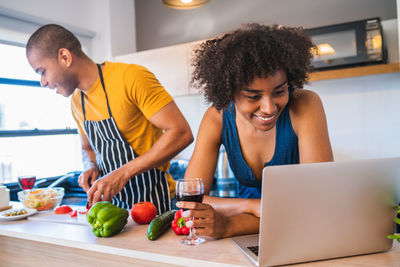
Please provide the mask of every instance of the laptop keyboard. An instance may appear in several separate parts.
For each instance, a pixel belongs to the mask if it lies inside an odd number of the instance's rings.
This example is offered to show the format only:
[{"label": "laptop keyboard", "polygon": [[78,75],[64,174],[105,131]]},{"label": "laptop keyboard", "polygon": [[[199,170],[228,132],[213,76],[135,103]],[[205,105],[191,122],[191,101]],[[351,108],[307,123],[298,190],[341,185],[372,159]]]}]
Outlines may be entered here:
[{"label": "laptop keyboard", "polygon": [[259,246],[257,245],[258,246],[254,246],[246,247],[257,256],[258,256],[258,254]]}]

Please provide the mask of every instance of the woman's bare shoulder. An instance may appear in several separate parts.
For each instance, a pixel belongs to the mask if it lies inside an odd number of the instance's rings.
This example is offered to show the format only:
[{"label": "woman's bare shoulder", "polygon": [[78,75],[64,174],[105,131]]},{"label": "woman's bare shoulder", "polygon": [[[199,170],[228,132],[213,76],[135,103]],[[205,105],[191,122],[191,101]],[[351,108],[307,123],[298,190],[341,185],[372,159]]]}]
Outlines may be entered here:
[{"label": "woman's bare shoulder", "polygon": [[291,97],[290,104],[290,109],[293,114],[299,116],[309,113],[309,112],[318,111],[322,109],[322,102],[318,94],[313,91],[305,89],[300,89],[302,90],[296,90]]}]

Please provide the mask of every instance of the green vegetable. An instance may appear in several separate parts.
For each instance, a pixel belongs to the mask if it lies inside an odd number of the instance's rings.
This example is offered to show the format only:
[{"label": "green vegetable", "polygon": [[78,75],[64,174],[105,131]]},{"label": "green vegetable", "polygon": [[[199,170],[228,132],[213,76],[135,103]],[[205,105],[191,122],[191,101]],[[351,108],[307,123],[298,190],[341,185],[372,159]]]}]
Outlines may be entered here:
[{"label": "green vegetable", "polygon": [[148,239],[150,240],[154,240],[158,238],[164,231],[170,227],[172,221],[173,221],[176,210],[170,210],[158,216],[152,220],[148,228],[147,235]]},{"label": "green vegetable", "polygon": [[127,220],[129,216],[129,213],[126,209],[120,208],[106,201],[101,201],[103,202],[98,202],[91,207],[87,214],[87,220],[92,226],[92,232],[98,237],[108,237],[112,235],[118,234],[124,227],[127,223]]},{"label": "green vegetable", "polygon": [[[400,243],[400,234],[396,234],[392,235],[387,235],[387,238],[391,239],[395,239],[396,240]],[[400,225],[400,218],[395,217],[394,219],[393,217],[394,222]],[[400,214],[400,206],[398,206],[397,210],[397,214]]]}]

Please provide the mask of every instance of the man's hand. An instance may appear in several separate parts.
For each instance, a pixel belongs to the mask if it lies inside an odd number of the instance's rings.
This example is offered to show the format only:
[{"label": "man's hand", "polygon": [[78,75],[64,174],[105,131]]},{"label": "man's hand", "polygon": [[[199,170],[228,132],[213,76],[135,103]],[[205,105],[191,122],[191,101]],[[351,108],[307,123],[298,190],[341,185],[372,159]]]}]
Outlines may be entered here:
[{"label": "man's hand", "polygon": [[91,188],[87,192],[87,200],[90,206],[100,201],[110,201],[117,193],[121,191],[127,182],[126,175],[124,175],[120,168],[110,173],[95,181]]},{"label": "man's hand", "polygon": [[187,224],[188,227],[194,227],[193,232],[200,236],[206,236],[214,238],[221,238],[227,236],[227,231],[229,222],[229,218],[222,215],[216,212],[209,204],[192,202],[178,202],[177,206],[181,208],[188,209],[182,213],[182,217],[187,218],[193,218],[191,217],[199,218],[192,221],[188,221]]},{"label": "man's hand", "polygon": [[94,183],[99,176],[99,170],[97,166],[93,166],[93,167],[81,173],[81,174],[78,179],[79,186],[82,187],[85,192],[88,192],[90,188],[91,185],[94,184]]}]

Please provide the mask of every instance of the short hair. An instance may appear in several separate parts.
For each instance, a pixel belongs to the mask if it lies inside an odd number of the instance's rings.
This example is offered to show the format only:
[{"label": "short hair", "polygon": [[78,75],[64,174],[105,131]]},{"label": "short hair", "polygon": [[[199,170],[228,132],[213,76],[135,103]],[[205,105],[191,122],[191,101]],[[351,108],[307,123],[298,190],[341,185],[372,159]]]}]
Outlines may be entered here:
[{"label": "short hair", "polygon": [[313,56],[311,51],[316,49],[310,38],[301,27],[287,27],[275,25],[269,26],[254,23],[245,25],[241,28],[216,38],[205,41],[194,50],[194,57],[192,63],[194,69],[191,82],[193,86],[201,89],[204,93],[206,100],[218,110],[227,108],[233,100],[235,91],[240,90],[246,85],[252,82],[256,77],[263,78],[273,74],[279,69],[287,72],[290,96],[296,88],[302,88],[308,78],[308,74],[312,69],[311,61]]},{"label": "short hair", "polygon": [[80,42],[74,34],[65,28],[59,25],[53,24],[48,24],[41,27],[34,32],[29,39],[26,46],[26,53],[28,54],[32,48],[39,49],[41,53],[50,58],[57,58],[59,49],[62,48],[66,48],[72,53],[79,57],[83,55]]}]

